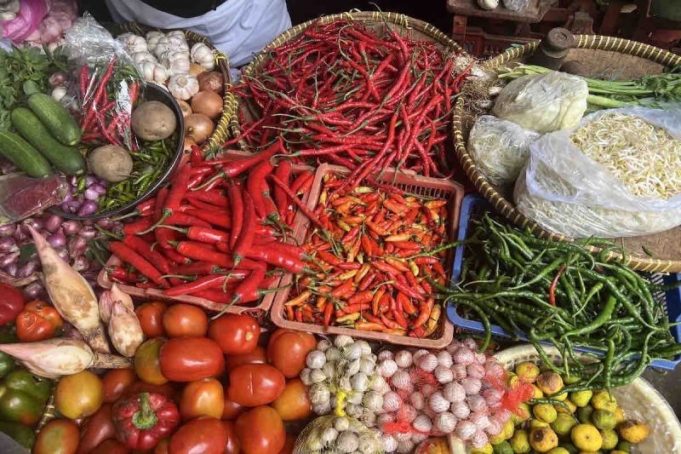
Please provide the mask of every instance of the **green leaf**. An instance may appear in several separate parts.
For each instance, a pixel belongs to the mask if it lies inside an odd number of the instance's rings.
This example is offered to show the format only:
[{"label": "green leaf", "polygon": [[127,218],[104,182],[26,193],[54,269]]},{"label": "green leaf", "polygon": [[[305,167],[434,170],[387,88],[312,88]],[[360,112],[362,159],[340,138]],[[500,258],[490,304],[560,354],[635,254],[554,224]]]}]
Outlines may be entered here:
[{"label": "green leaf", "polygon": [[20,254],[18,260],[18,262],[20,265],[25,263],[35,256],[37,252],[35,245],[32,243],[19,247]]}]

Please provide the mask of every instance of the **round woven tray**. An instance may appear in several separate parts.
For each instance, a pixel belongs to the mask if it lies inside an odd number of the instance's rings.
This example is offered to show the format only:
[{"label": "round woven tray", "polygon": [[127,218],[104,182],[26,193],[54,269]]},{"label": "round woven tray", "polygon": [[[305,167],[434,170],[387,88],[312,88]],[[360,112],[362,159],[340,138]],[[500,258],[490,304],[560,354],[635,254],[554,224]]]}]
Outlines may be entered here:
[{"label": "round woven tray", "polygon": [[[257,75],[260,68],[267,58],[272,50],[284,44],[317,22],[324,24],[339,20],[347,20],[360,22],[369,27],[378,29],[389,25],[394,31],[402,36],[432,41],[436,43],[446,52],[464,53],[463,49],[453,40],[431,24],[405,15],[395,13],[372,11],[368,12],[362,11],[352,11],[326,16],[305,22],[285,31],[260,52],[256,56],[242,71],[243,76],[252,77]],[[237,137],[240,131],[238,114],[231,130],[233,137]],[[250,112],[241,104],[245,102],[237,96],[237,100],[244,114]],[[242,149],[248,149],[247,144],[241,143]]]},{"label": "round woven tray", "polygon": [[[587,35],[578,35],[576,49],[572,49],[566,59],[578,61],[595,77],[608,76],[617,79],[629,79],[638,78],[647,74],[660,73],[666,68],[681,64],[681,56],[666,51],[652,46],[624,39],[603,36]],[[521,227],[528,228],[539,237],[561,241],[572,241],[568,237],[547,231],[517,210],[510,196],[489,182],[483,173],[479,171],[467,148],[468,133],[478,115],[469,108],[465,94],[456,101],[453,117],[454,139],[455,150],[465,172],[478,191],[489,200],[498,212]],[[653,272],[681,272],[681,226],[671,230],[652,235],[618,239],[614,241],[626,251],[623,255],[616,252],[609,253],[607,258],[620,260],[637,270]],[[532,54],[538,45],[538,41],[521,46],[512,48],[482,64],[485,69],[494,71],[510,62],[519,61]]]},{"label": "round woven tray", "polygon": [[[651,434],[647,440],[636,446],[632,452],[639,454],[649,454],[676,453],[681,452],[681,425],[672,408],[657,390],[643,378],[639,378],[629,385],[612,389],[612,392],[628,418],[639,420],[647,423],[651,428]],[[520,362],[527,361],[539,363],[541,359],[532,345],[521,345],[501,351],[494,356],[505,368],[510,369]],[[560,352],[553,347],[544,347],[551,360],[560,361]]]},{"label": "round woven tray", "polygon": [[[229,137],[231,122],[236,120],[237,102],[233,94],[230,89],[231,85],[231,81],[229,67],[229,61],[227,56],[215,48],[207,37],[189,30],[181,30],[183,31],[190,46],[198,42],[204,43],[214,51],[216,65],[218,70],[222,73],[224,81],[223,100],[223,110],[214,131],[207,141],[203,145],[204,150],[211,150],[216,149],[222,145]],[[118,35],[124,33],[132,33],[144,36],[150,31],[160,31],[166,33],[174,30],[163,30],[133,22],[121,24],[116,24],[113,28],[114,35]]]}]

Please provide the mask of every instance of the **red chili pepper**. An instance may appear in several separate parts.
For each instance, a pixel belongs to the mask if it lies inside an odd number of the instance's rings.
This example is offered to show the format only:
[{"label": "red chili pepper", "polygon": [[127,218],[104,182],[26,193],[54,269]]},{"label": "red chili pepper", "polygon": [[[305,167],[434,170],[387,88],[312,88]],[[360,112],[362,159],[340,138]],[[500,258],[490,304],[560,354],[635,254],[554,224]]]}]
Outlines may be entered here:
[{"label": "red chili pepper", "polygon": [[176,212],[176,213],[166,218],[164,222],[165,224],[157,224],[157,228],[161,228],[167,225],[172,226],[191,226],[210,227],[209,223],[193,215],[188,213]]},{"label": "red chili pepper", "polygon": [[407,297],[415,299],[419,301],[425,300],[423,299],[425,298],[421,294],[405,285],[398,282],[394,282],[393,284],[394,288],[400,292],[404,293]]},{"label": "red chili pepper", "polygon": [[396,296],[396,301],[398,306],[405,312],[409,315],[414,315],[417,311],[415,307],[412,303],[409,297],[407,297],[403,292],[398,292]]},{"label": "red chili pepper", "polygon": [[185,233],[188,239],[206,243],[210,243],[227,242],[229,238],[229,234],[223,231],[205,227],[193,226],[187,229]]},{"label": "red chili pepper", "polygon": [[304,264],[299,258],[293,255],[279,244],[274,243],[264,246],[253,246],[248,250],[246,252],[246,257],[263,261],[267,263],[281,268],[287,271],[298,274],[306,271]]},{"label": "red chili pepper", "polygon": [[126,236],[122,242],[131,248],[151,263],[155,265],[158,270],[163,274],[170,274],[171,268],[167,259],[160,253],[152,249],[151,245],[136,235],[129,236]]},{"label": "red chili pepper", "polygon": [[247,254],[253,243],[257,221],[256,216],[256,210],[253,199],[248,192],[244,192],[243,197],[245,206],[244,211],[243,227],[233,249],[233,255],[234,263],[238,264],[241,260]]},{"label": "red chili pepper", "polygon": [[266,218],[268,214],[263,189],[264,184],[265,186],[265,178],[273,171],[273,166],[267,161],[262,161],[250,171],[246,184],[246,189],[245,193],[248,193],[252,199],[257,215],[261,218]]},{"label": "red chili pepper", "polygon": [[158,269],[136,252],[123,243],[118,241],[109,243],[109,250],[122,261],[134,267],[138,272],[164,288],[168,287],[168,283],[162,276]]},{"label": "red chili pepper", "polygon": [[302,188],[306,187],[307,183],[311,185],[314,179],[314,174],[309,171],[305,171],[300,174],[292,183],[290,186],[290,189],[292,193],[297,195],[299,191],[305,192],[306,190]]},{"label": "red chili pepper", "polygon": [[424,325],[428,320],[434,306],[434,301],[431,297],[428,300],[424,301],[419,304],[419,312],[417,318],[414,320],[413,325],[414,328],[418,328]]},{"label": "red chili pepper", "polygon": [[201,164],[205,161],[204,160],[203,154],[201,148],[197,145],[193,145],[191,146],[190,157],[190,161],[192,164],[192,166],[196,166]]},{"label": "red chili pepper", "polygon": [[183,275],[200,275],[217,274],[224,270],[219,266],[209,262],[196,262],[177,266],[174,271],[176,274]]},{"label": "red chili pepper", "polygon": [[[283,218],[286,214],[288,210],[288,194],[279,186],[275,184],[273,195],[274,200],[281,217]],[[273,176],[288,186],[291,173],[291,164],[289,160],[283,160],[278,163]]]},{"label": "red chili pepper", "polygon": [[[189,264],[191,261],[190,259],[180,254],[173,249],[170,248],[172,247],[169,243],[167,248],[160,248],[161,253],[170,260],[176,264],[181,266]],[[161,229],[161,231],[168,231],[168,229]],[[175,233],[174,231],[170,233]]]},{"label": "red chili pepper", "polygon": [[263,161],[267,161],[278,152],[285,152],[281,138],[279,140],[265,150],[252,156],[238,160],[232,159],[223,160],[205,161],[203,165],[209,165],[222,164],[222,170],[227,177],[234,178],[249,169],[257,165]]},{"label": "red chili pepper", "polygon": [[243,304],[257,300],[260,296],[258,289],[259,285],[264,281],[266,269],[264,266],[251,270],[250,274],[238,285],[234,291],[234,295],[232,304]]},{"label": "red chili pepper", "polygon": [[231,206],[231,219],[232,229],[230,234],[229,245],[233,250],[242,230],[244,212],[244,207],[241,186],[231,181],[228,187],[228,194]]},{"label": "red chili pepper", "polygon": [[244,277],[249,273],[244,271],[235,270],[225,275],[210,275],[199,278],[191,282],[175,286],[172,288],[164,290],[164,294],[168,296],[178,296],[186,294],[193,294],[199,291],[224,287],[229,283],[245,278]]},{"label": "red chili pepper", "polygon": [[565,269],[565,265],[561,265],[556,275],[552,281],[549,288],[549,302],[552,306],[556,306],[556,296],[555,294],[558,282]]},{"label": "red chili pepper", "polygon": [[149,216],[144,218],[140,219],[124,225],[123,228],[123,235],[125,236],[136,235],[143,231],[147,230],[153,224],[153,220]]},{"label": "red chili pepper", "polygon": [[329,326],[334,313],[333,309],[333,305],[331,301],[327,301],[324,308],[323,313],[323,325],[325,328]]},{"label": "red chili pepper", "polygon": [[231,305],[233,300],[233,294],[234,288],[231,286],[223,290],[213,289],[209,289],[196,292],[192,296],[203,298],[215,303],[226,304]]},{"label": "red chili pepper", "polygon": [[197,218],[202,220],[214,226],[223,228],[224,229],[230,229],[231,225],[230,214],[223,210],[219,210],[213,209],[210,211],[202,210],[195,208],[186,209],[186,213]]},{"label": "red chili pepper", "polygon": [[402,313],[399,309],[396,309],[391,312],[395,321],[401,328],[406,329],[408,328],[408,323],[406,319]]},{"label": "red chili pepper", "polygon": [[317,218],[307,207],[303,202],[299,200],[295,194],[291,191],[283,181],[279,180],[276,176],[272,175],[271,178],[277,187],[283,190],[282,191],[288,195],[288,196],[298,208],[310,221],[323,228],[324,227]]},{"label": "red chili pepper", "polygon": [[193,260],[206,261],[222,267],[230,269],[234,267],[234,263],[232,259],[223,253],[216,250],[210,246],[201,243],[186,241],[179,241],[175,247],[177,252],[184,256]]}]

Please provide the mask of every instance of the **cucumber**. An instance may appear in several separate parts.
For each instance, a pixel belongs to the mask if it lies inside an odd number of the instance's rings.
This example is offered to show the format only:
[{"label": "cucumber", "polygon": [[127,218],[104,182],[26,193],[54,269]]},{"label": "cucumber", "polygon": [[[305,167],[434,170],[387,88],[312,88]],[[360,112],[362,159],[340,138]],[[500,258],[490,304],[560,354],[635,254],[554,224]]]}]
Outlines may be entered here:
[{"label": "cucumber", "polygon": [[19,135],[9,132],[0,132],[0,154],[16,165],[21,170],[32,177],[45,177],[51,173],[51,168],[49,162],[34,148]]},{"label": "cucumber", "polygon": [[20,107],[13,110],[11,114],[11,120],[12,124],[19,134],[38,150],[54,167],[68,175],[77,175],[85,170],[85,162],[81,154],[76,148],[63,145],[52,137],[47,129],[36,115],[28,109]]},{"label": "cucumber", "polygon": [[49,131],[51,135],[64,145],[73,146],[79,142],[81,137],[81,132],[80,128],[74,119],[64,107],[50,96],[42,93],[34,93],[28,97],[28,105],[32,112],[36,115]]}]

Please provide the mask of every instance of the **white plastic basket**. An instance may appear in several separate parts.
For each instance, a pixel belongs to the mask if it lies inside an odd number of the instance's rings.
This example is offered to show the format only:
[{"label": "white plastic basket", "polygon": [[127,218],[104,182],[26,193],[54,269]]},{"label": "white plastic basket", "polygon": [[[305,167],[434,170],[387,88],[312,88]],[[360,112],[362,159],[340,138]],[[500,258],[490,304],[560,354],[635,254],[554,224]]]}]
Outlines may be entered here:
[{"label": "white plastic basket", "polygon": [[[639,378],[629,385],[613,389],[612,392],[628,418],[636,419],[647,423],[651,428],[651,435],[646,441],[636,446],[634,453],[641,454],[664,454],[681,453],[681,425],[672,408],[657,390],[643,378]],[[528,344],[510,348],[497,353],[494,357],[507,369],[512,369],[518,362],[529,361],[539,363],[540,359],[534,347]],[[544,348],[550,358],[560,362],[560,355],[557,349],[546,346]]]}]

